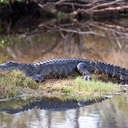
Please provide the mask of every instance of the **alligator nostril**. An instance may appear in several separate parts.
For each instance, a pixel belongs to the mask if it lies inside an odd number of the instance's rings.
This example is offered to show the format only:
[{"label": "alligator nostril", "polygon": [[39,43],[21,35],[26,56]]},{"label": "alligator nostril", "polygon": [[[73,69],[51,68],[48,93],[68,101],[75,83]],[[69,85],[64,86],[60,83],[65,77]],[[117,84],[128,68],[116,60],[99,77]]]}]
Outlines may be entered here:
[{"label": "alligator nostril", "polygon": [[34,80],[38,83],[41,81],[38,80]]}]

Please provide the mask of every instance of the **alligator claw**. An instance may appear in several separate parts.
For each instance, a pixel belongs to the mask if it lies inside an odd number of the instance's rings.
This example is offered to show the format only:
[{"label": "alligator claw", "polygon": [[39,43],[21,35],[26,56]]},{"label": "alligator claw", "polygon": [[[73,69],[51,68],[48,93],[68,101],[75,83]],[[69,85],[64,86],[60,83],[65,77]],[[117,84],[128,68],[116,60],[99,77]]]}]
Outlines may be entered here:
[{"label": "alligator claw", "polygon": [[91,78],[91,76],[89,75],[84,75],[86,76],[82,76],[82,79],[86,80],[90,80]]}]

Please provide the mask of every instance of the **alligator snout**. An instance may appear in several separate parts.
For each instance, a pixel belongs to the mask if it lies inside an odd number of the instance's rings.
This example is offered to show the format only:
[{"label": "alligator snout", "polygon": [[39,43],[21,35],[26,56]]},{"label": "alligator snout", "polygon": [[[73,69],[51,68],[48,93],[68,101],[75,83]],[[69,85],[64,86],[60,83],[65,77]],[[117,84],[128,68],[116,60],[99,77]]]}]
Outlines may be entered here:
[{"label": "alligator snout", "polygon": [[11,68],[6,65],[6,63],[2,64],[0,64],[0,72],[8,72],[12,71]]}]

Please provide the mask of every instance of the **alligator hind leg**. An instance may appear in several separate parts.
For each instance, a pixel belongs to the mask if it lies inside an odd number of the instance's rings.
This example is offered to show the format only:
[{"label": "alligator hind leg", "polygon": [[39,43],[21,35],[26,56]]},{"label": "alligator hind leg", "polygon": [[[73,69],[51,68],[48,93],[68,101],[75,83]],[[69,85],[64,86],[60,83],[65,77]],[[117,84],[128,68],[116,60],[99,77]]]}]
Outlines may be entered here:
[{"label": "alligator hind leg", "polygon": [[39,83],[39,82],[43,82],[44,81],[44,77],[41,75],[34,75],[30,77],[33,81],[34,80]]},{"label": "alligator hind leg", "polygon": [[82,74],[82,78],[86,80],[87,80],[91,79],[91,75],[87,69],[88,66],[84,63],[79,63],[77,66],[78,71]]}]

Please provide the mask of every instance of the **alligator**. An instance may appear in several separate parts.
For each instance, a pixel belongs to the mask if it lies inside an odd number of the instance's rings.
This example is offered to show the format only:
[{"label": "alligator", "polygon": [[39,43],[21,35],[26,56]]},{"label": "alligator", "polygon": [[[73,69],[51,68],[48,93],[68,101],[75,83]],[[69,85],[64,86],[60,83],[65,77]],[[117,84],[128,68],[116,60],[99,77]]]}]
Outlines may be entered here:
[{"label": "alligator", "polygon": [[109,64],[103,62],[86,59],[78,58],[57,58],[53,59],[50,59],[41,61],[36,63],[30,64],[25,63],[17,62],[12,61],[1,64],[0,65],[0,72],[10,72],[14,70],[16,70],[20,71],[33,80],[34,80],[37,82],[42,82],[46,80],[46,79],[55,78],[64,78],[75,73],[76,73],[80,75],[81,74],[83,79],[87,80],[91,78],[91,73],[107,74],[109,77],[114,78],[115,78],[126,83],[128,83],[128,70],[124,68],[117,66]]}]

